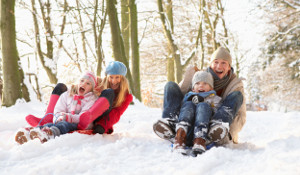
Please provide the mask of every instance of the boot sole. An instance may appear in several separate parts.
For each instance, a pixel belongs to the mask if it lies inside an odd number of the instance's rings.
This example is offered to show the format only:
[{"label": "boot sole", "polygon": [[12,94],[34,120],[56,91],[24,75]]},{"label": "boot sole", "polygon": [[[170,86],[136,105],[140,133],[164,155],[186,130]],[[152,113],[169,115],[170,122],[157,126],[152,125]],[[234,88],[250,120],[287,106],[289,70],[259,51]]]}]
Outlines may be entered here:
[{"label": "boot sole", "polygon": [[222,128],[219,126],[214,126],[216,127],[212,127],[208,135],[211,141],[214,142],[218,142],[224,139],[228,133],[227,129],[223,128]]},{"label": "boot sole", "polygon": [[171,127],[164,123],[160,121],[158,121],[153,125],[153,129],[156,135],[161,138],[165,140],[167,140],[171,142],[172,143],[174,143],[175,133]]},{"label": "boot sole", "polygon": [[49,141],[48,140],[40,135],[39,132],[35,131],[31,131],[30,134],[30,138],[31,140],[35,139],[39,139],[41,142],[42,143]]},{"label": "boot sole", "polygon": [[18,131],[15,137],[15,141],[20,144],[24,144],[24,143],[28,142],[27,136],[26,138],[24,131],[23,133],[23,131],[19,131],[19,133]]}]

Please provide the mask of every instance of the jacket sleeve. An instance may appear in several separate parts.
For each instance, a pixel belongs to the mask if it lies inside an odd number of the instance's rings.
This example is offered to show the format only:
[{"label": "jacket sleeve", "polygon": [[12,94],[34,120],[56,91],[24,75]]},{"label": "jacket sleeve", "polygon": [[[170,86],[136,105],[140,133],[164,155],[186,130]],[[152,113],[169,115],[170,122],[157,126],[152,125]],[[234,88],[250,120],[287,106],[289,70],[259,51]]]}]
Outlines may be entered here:
[{"label": "jacket sleeve", "polygon": [[184,75],[183,79],[179,84],[179,86],[183,94],[185,94],[190,90],[191,90],[193,76],[198,69],[196,68],[198,67],[193,66],[189,66],[186,71]]},{"label": "jacket sleeve", "polygon": [[53,114],[54,112],[54,116],[55,115],[61,112],[65,112],[66,113],[68,111],[67,108],[68,110],[67,105],[67,100],[68,92],[69,91],[65,92],[62,94],[60,96],[55,106],[54,110]]},{"label": "jacket sleeve", "polygon": [[113,132],[112,128],[114,124],[115,124],[119,121],[121,116],[125,111],[126,110],[133,99],[133,96],[131,94],[127,94],[125,99],[123,103],[119,107],[113,108],[109,114],[108,119],[105,117],[101,119],[101,120],[96,123],[100,125],[105,129],[105,133],[111,133]]}]

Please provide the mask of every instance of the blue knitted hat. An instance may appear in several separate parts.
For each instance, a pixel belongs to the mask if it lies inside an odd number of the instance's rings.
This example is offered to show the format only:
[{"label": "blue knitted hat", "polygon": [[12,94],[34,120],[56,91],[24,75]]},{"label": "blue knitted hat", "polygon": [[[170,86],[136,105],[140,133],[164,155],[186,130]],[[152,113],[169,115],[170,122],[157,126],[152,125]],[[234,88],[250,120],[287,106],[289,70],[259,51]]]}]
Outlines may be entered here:
[{"label": "blue knitted hat", "polygon": [[116,61],[112,61],[107,65],[106,69],[105,74],[110,75],[121,75],[125,76],[127,72],[127,68],[126,67],[122,62]]}]

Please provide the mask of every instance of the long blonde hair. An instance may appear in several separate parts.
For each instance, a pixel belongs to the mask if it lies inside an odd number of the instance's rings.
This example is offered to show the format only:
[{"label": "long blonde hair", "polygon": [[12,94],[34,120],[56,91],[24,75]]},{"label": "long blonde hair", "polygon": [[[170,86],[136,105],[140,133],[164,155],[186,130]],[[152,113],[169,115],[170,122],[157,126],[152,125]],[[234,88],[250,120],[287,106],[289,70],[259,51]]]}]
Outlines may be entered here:
[{"label": "long blonde hair", "polygon": [[[118,107],[122,104],[125,99],[126,95],[129,94],[129,84],[127,78],[122,75],[120,75],[121,80],[120,81],[119,91],[114,100],[112,107],[115,108],[113,107]],[[106,75],[102,82],[103,83],[101,83],[104,88],[104,89],[111,88],[110,85],[109,81],[107,80],[109,79],[108,76],[110,75]]]}]

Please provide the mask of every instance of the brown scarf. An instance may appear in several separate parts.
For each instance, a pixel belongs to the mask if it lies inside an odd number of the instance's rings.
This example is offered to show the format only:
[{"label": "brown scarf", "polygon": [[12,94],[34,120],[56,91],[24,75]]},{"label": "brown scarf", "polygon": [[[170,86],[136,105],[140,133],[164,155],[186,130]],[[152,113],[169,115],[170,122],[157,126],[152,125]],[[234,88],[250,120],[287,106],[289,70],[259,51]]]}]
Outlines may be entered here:
[{"label": "brown scarf", "polygon": [[228,85],[231,81],[231,80],[235,78],[237,76],[234,73],[234,71],[232,67],[230,72],[229,70],[229,73],[221,79],[217,76],[215,72],[209,67],[207,68],[207,72],[210,72],[212,74],[214,81],[214,89],[217,93],[217,95],[222,96],[224,91]]}]

